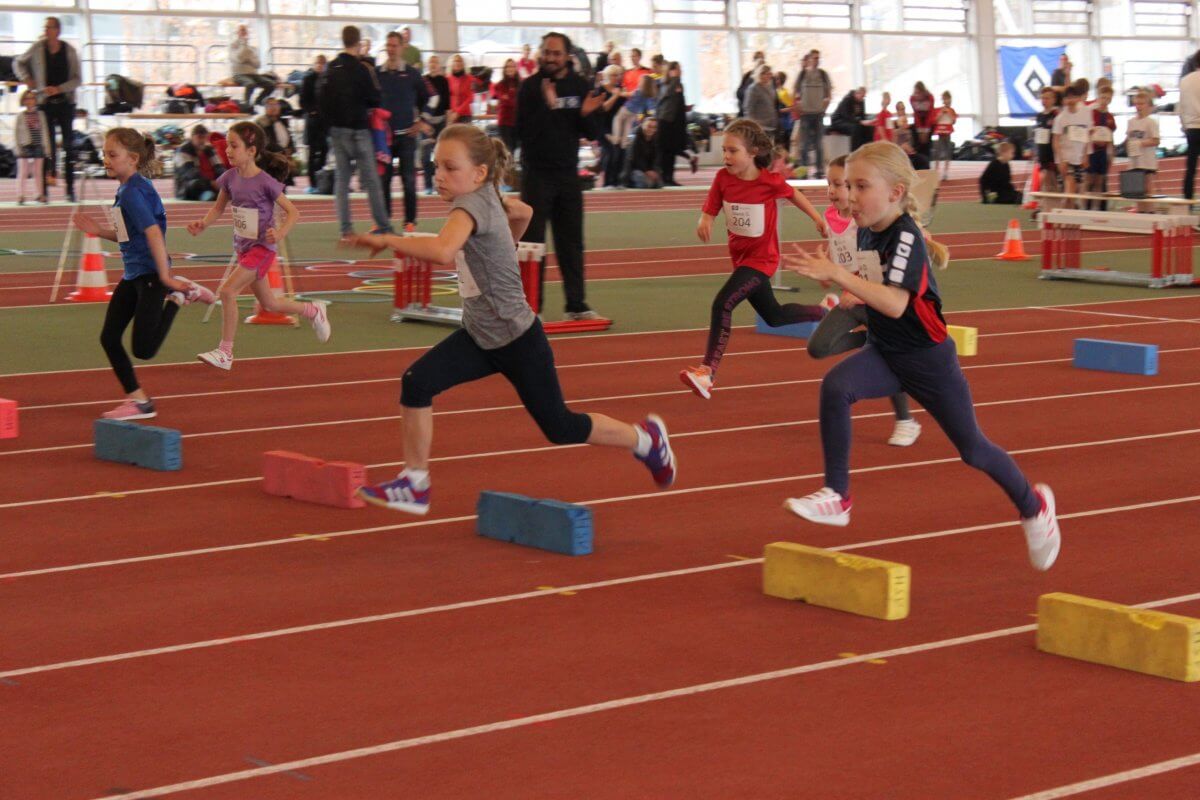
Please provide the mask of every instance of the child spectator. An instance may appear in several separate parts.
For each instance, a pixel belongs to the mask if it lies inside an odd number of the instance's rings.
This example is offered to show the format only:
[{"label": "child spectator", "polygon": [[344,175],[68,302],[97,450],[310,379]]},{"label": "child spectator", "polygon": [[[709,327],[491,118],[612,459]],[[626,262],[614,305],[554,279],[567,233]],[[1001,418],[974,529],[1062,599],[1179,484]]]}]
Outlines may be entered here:
[{"label": "child spectator", "polygon": [[951,104],[952,97],[950,91],[944,91],[942,95],[942,106],[936,109],[933,114],[934,122],[933,133],[937,138],[934,153],[934,168],[938,169],[938,164],[942,164],[942,179],[949,179],[949,169],[953,156],[953,150],[952,133],[958,116]]},{"label": "child spectator", "polygon": [[1050,192],[1059,191],[1059,177],[1057,173],[1053,146],[1051,139],[1054,120],[1059,111],[1058,102],[1058,93],[1049,85],[1042,89],[1040,96],[1043,108],[1037,115],[1034,130],[1037,163],[1040,171],[1041,190]]},{"label": "child spectator", "polygon": [[35,92],[27,90],[21,95],[21,103],[24,109],[18,113],[15,121],[16,151],[18,162],[18,204],[23,205],[25,201],[26,180],[32,175],[37,193],[36,201],[45,205],[48,201],[45,190],[43,169],[47,142],[50,134],[45,113],[38,109]]},{"label": "child spectator", "polygon": [[[1087,189],[1088,193],[1103,194],[1107,189],[1107,176],[1115,155],[1113,142],[1116,123],[1113,114],[1108,110],[1113,96],[1112,87],[1100,87],[1092,111],[1092,127],[1090,133],[1090,143],[1091,151],[1088,158],[1087,173]],[[1096,205],[1099,210],[1106,210],[1107,203],[1097,200]],[[1088,208],[1091,209],[1093,201],[1088,200]]]},{"label": "child spectator", "polygon": [[1076,81],[1066,90],[1064,98],[1064,106],[1055,117],[1052,128],[1052,143],[1059,176],[1063,183],[1063,191],[1069,194],[1079,193],[1083,177],[1083,164],[1093,122],[1092,110],[1083,106],[1084,89]]},{"label": "child spectator", "polygon": [[1145,177],[1145,195],[1153,196],[1153,184],[1157,169],[1157,147],[1161,143],[1158,122],[1152,115],[1153,107],[1150,94],[1144,90],[1138,90],[1133,98],[1137,116],[1130,119],[1127,125],[1126,151],[1129,157],[1129,169],[1141,171]]},{"label": "child spectator", "polygon": [[979,180],[979,186],[982,202],[986,204],[1020,204],[1022,200],[1021,194],[1013,187],[1009,163],[1014,156],[1015,148],[1011,142],[1005,141],[996,146],[995,156],[985,169]]},{"label": "child spectator", "polygon": [[880,111],[875,117],[873,121],[874,131],[873,141],[894,141],[895,137],[895,133],[893,129],[892,114],[889,108],[891,104],[891,98],[890,93],[884,92],[882,96],[882,106]]}]

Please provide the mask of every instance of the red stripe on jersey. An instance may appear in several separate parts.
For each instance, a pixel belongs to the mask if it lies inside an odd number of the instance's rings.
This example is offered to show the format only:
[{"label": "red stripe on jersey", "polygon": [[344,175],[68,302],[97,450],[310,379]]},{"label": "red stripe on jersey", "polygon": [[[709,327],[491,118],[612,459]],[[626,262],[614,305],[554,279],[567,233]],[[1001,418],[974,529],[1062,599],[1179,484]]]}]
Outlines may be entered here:
[{"label": "red stripe on jersey", "polygon": [[927,262],[923,265],[920,287],[913,300],[913,307],[916,314],[930,339],[936,344],[944,341],[947,336],[947,329],[932,303],[926,299],[925,295],[929,284],[929,263]]}]

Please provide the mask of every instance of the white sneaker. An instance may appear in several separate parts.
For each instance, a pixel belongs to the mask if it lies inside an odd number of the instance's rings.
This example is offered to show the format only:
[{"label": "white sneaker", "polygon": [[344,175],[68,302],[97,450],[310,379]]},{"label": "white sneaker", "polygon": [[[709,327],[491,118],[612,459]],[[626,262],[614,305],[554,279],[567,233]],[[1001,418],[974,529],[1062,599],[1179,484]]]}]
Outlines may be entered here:
[{"label": "white sneaker", "polygon": [[1021,519],[1021,523],[1025,533],[1030,560],[1033,567],[1040,571],[1048,570],[1054,563],[1059,553],[1061,545],[1061,535],[1057,520],[1054,494],[1046,484],[1039,483],[1034,485],[1034,489],[1043,502],[1042,510],[1034,517]]},{"label": "white sneaker", "polygon": [[686,368],[679,373],[682,383],[689,388],[698,396],[704,399],[710,399],[713,383],[712,373],[709,367],[701,365],[701,366]]},{"label": "white sneaker", "polygon": [[603,317],[596,312],[589,309],[590,310],[579,312],[567,312],[565,315],[565,319],[569,321],[590,321],[603,319]]},{"label": "white sneaker", "polygon": [[314,301],[313,304],[316,308],[316,313],[311,322],[312,327],[315,332],[319,342],[324,343],[328,341],[331,335],[331,328],[326,309],[328,303],[321,301]]},{"label": "white sneaker", "polygon": [[818,305],[828,311],[830,311],[835,308],[840,304],[840,299],[837,294],[827,293]]},{"label": "white sneaker", "polygon": [[199,302],[209,305],[213,304],[216,300],[216,296],[213,291],[189,279],[183,278],[182,281],[189,285],[184,295],[186,303]]},{"label": "white sneaker", "polygon": [[897,420],[892,434],[887,442],[889,445],[899,447],[908,447],[915,443],[919,437],[921,432],[921,425],[915,420],[910,418],[906,420]]},{"label": "white sneaker", "polygon": [[200,354],[198,354],[198,359],[217,368],[228,371],[232,368],[233,357],[229,354],[219,348]]},{"label": "white sneaker", "polygon": [[815,523],[843,527],[849,524],[851,503],[829,487],[824,487],[817,492],[802,498],[790,498],[785,501],[785,507],[798,516]]}]

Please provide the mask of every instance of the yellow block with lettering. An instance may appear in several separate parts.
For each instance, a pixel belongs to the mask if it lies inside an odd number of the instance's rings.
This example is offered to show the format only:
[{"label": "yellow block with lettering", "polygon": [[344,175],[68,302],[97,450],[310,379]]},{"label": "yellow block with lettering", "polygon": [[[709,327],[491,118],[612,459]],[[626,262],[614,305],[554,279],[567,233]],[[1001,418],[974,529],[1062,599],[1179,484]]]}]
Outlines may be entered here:
[{"label": "yellow block with lettering", "polygon": [[1038,603],[1037,648],[1045,652],[1187,682],[1200,681],[1200,619],[1153,610],[1140,609],[1065,593],[1053,593],[1040,596]]},{"label": "yellow block with lettering", "polygon": [[948,334],[955,342],[958,356],[972,356],[977,355],[978,339],[978,329],[969,327],[952,325],[947,325]]},{"label": "yellow block with lettering", "polygon": [[767,595],[835,609],[884,620],[898,620],[908,616],[911,573],[908,565],[786,542],[767,544],[764,551],[763,590]]}]

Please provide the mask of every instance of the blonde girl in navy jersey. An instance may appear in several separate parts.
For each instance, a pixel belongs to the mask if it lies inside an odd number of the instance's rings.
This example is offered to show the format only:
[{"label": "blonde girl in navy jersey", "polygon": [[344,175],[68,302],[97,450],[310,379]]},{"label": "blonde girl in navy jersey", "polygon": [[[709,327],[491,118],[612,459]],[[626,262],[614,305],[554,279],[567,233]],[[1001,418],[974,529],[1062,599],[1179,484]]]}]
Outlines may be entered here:
[{"label": "blonde girl in navy jersey", "polygon": [[[786,506],[797,515],[820,524],[847,526],[850,510],[849,465],[852,405],[859,400],[892,396],[902,390],[919,402],[945,431],[966,464],[985,472],[1003,489],[1019,512],[1034,569],[1046,570],[1055,562],[1061,543],[1053,493],[1046,484],[1031,485],[1008,454],[984,436],[976,421],[970,390],[957,360],[954,342],[948,337],[925,238],[913,215],[916,205],[909,193],[917,178],[904,151],[892,143],[874,142],[852,153],[847,160],[851,215],[858,227],[858,251],[874,251],[883,283],[867,281],[830,260],[823,248],[815,254],[802,253],[789,261],[788,268],[817,281],[831,281],[862,300],[868,308],[867,345],[832,368],[821,383],[820,424],[825,464],[825,487],[806,497],[786,500]],[[929,249],[944,249],[930,241]]]}]

